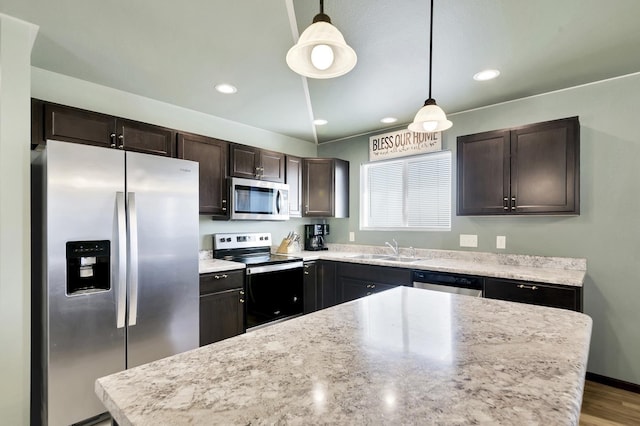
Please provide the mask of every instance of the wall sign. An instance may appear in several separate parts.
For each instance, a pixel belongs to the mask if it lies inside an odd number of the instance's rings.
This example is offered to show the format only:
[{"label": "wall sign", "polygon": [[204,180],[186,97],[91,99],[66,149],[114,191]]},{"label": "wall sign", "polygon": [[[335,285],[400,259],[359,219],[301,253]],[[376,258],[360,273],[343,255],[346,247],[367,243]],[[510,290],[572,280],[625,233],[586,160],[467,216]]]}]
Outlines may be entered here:
[{"label": "wall sign", "polygon": [[442,150],[442,136],[441,132],[429,133],[417,133],[404,129],[370,137],[369,146],[369,161],[375,161],[407,156],[427,153]]}]

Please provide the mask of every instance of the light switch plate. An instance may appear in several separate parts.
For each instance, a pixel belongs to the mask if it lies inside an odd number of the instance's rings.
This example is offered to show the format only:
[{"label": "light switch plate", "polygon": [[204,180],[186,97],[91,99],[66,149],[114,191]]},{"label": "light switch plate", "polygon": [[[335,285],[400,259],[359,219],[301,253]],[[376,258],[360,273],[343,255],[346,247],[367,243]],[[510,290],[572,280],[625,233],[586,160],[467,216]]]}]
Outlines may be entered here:
[{"label": "light switch plate", "polygon": [[496,239],[496,248],[499,249],[505,249],[506,247],[506,236],[497,236]]},{"label": "light switch plate", "polygon": [[349,240],[350,242],[354,242],[355,240],[355,232],[349,232]]},{"label": "light switch plate", "polygon": [[478,240],[477,235],[473,234],[460,234],[460,247],[477,247],[478,245]]}]

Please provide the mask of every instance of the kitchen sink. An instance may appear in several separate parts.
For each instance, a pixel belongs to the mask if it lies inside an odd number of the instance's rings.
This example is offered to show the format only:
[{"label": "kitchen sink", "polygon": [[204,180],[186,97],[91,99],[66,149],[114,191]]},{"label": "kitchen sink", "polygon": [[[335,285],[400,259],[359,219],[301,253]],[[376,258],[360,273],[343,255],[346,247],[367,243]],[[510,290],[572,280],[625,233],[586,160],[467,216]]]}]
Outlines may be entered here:
[{"label": "kitchen sink", "polygon": [[350,258],[354,259],[373,260],[382,260],[400,262],[404,263],[408,263],[418,261],[422,259],[418,258],[388,255],[376,254],[362,254],[350,257]]},{"label": "kitchen sink", "polygon": [[409,263],[418,261],[422,260],[422,259],[414,257],[407,257],[397,256],[399,257],[393,256],[387,256],[385,260],[388,260],[398,262]]},{"label": "kitchen sink", "polygon": [[353,256],[349,258],[355,259],[359,259],[378,260],[387,260],[391,257],[394,257],[389,255],[373,254],[361,254],[354,256]]}]

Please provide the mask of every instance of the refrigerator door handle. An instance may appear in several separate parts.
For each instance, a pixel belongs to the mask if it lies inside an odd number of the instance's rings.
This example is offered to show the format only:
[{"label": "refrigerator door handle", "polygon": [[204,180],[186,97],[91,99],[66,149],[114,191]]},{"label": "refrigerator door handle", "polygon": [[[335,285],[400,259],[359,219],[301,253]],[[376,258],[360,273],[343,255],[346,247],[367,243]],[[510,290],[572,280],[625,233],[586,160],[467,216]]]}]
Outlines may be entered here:
[{"label": "refrigerator door handle", "polygon": [[117,328],[123,328],[125,325],[126,303],[126,288],[127,266],[127,252],[126,223],[126,214],[124,192],[116,192],[117,221],[118,243],[118,275],[116,291],[116,316]]},{"label": "refrigerator door handle", "polygon": [[128,196],[129,230],[129,249],[130,247],[129,258],[130,261],[128,270],[129,274],[129,321],[128,325],[132,326],[136,325],[137,319],[138,297],[138,243],[137,220],[137,213],[135,197],[135,193],[129,191]]}]

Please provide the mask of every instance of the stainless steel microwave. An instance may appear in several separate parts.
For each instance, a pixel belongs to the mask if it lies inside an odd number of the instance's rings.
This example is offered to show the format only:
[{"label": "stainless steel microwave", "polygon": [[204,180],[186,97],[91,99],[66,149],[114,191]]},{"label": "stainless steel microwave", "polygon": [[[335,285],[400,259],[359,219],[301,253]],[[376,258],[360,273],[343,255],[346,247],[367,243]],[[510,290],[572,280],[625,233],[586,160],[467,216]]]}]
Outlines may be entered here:
[{"label": "stainless steel microwave", "polygon": [[289,220],[289,185],[280,183],[257,180],[238,178],[231,178],[230,183],[231,209],[230,218],[234,220]]}]

